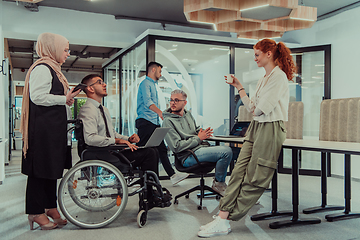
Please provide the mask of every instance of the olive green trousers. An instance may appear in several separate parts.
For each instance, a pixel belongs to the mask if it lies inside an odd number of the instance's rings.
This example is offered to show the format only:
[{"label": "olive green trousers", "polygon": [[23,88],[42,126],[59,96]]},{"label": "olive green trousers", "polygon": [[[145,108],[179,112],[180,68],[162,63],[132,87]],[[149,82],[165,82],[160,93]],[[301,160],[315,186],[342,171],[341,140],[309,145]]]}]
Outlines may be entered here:
[{"label": "olive green trousers", "polygon": [[229,212],[229,219],[232,220],[237,221],[244,217],[261,196],[266,188],[268,188],[276,168],[282,145],[286,137],[286,131],[283,121],[269,122],[258,122],[253,120],[249,127],[241,150],[234,168],[232,172],[230,180],[226,190],[225,196],[221,198],[219,208],[220,210]]}]

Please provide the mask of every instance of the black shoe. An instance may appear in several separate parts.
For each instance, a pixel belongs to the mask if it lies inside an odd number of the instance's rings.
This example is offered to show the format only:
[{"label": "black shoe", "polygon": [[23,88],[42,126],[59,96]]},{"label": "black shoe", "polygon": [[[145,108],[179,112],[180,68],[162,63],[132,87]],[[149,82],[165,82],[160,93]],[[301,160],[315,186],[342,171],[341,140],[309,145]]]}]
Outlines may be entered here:
[{"label": "black shoe", "polygon": [[149,200],[150,206],[152,205],[152,207],[162,207],[160,208],[169,207],[171,204],[172,196],[169,191],[165,188],[162,188],[163,193],[163,197],[161,197],[161,194],[156,190],[153,191],[153,193],[152,200]]}]

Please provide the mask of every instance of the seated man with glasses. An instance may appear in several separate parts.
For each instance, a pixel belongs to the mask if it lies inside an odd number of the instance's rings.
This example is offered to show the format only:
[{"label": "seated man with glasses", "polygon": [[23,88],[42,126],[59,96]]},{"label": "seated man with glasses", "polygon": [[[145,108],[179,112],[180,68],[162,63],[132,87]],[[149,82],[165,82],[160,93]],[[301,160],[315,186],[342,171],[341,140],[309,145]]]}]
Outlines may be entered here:
[{"label": "seated man with glasses", "polygon": [[[83,130],[85,143],[90,146],[101,147],[105,147],[114,144],[127,144],[130,149],[122,151],[122,154],[131,162],[133,167],[138,167],[141,171],[150,170],[158,175],[158,153],[156,149],[152,148],[144,148],[140,149],[132,143],[137,143],[140,139],[138,135],[134,134],[129,137],[121,135],[115,131],[111,121],[109,110],[101,104],[103,97],[107,96],[107,92],[106,85],[99,75],[95,74],[91,74],[87,76],[80,82],[88,86],[84,90],[87,96],[87,101],[80,109],[78,117],[83,123]],[[96,152],[86,152],[84,159],[86,160],[95,159],[107,161],[115,166],[122,172],[127,172],[129,167],[127,164],[121,162],[117,156],[113,155],[109,152],[104,151]],[[152,192],[151,185],[148,188],[148,193]],[[150,207],[157,205],[149,201]],[[152,198],[152,194],[148,194],[148,200]]]},{"label": "seated man with glasses", "polygon": [[197,163],[193,156],[188,152],[184,152],[185,150],[192,149],[200,162],[216,162],[215,172],[215,176],[212,187],[216,191],[222,195],[224,195],[227,186],[225,182],[228,166],[232,158],[232,151],[230,147],[226,146],[209,146],[208,144],[204,144],[203,140],[205,140],[212,136],[213,131],[210,127],[205,130],[196,126],[196,123],[191,113],[185,110],[187,94],[181,90],[175,90],[171,92],[170,104],[170,108],[166,110],[162,114],[164,118],[163,127],[167,127],[171,128],[165,138],[168,145],[173,152],[177,154],[184,167],[189,167],[194,165]]}]

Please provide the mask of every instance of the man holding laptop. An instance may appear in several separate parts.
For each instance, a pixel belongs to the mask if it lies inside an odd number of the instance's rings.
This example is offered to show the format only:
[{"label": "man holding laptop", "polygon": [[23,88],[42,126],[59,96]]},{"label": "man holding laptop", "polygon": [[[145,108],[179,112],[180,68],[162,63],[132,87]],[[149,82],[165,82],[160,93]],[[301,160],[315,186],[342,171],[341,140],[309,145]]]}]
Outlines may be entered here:
[{"label": "man holding laptop", "polygon": [[170,99],[170,108],[163,112],[162,115],[164,118],[163,127],[169,127],[170,129],[165,138],[168,145],[173,152],[177,154],[178,158],[181,160],[184,167],[189,167],[195,165],[197,162],[193,156],[187,150],[192,149],[200,162],[216,162],[215,172],[215,176],[212,187],[216,191],[222,195],[224,195],[227,186],[225,180],[227,173],[227,169],[229,164],[232,159],[232,151],[230,147],[226,146],[211,146],[204,144],[203,140],[209,139],[212,135],[213,131],[210,127],[205,130],[196,126],[196,123],[191,113],[185,110],[187,94],[180,89],[172,91]]},{"label": "man holding laptop", "polygon": [[[134,134],[129,137],[121,135],[115,131],[112,125],[109,110],[101,104],[102,98],[107,96],[106,85],[98,74],[91,74],[85,77],[84,77],[81,83],[87,85],[87,86],[84,90],[88,98],[85,104],[80,109],[78,118],[82,120],[83,124],[84,139],[86,144],[90,146],[105,147],[114,144],[126,144],[130,149],[121,152],[131,162],[134,167],[138,167],[142,170],[150,170],[154,172],[158,175],[158,152],[153,148],[142,148],[140,149],[132,143],[137,143],[140,139],[138,135]],[[97,159],[106,161],[114,165],[122,172],[127,171],[128,165],[123,163],[114,155],[109,152],[102,151],[100,152],[87,152],[85,159]]]}]

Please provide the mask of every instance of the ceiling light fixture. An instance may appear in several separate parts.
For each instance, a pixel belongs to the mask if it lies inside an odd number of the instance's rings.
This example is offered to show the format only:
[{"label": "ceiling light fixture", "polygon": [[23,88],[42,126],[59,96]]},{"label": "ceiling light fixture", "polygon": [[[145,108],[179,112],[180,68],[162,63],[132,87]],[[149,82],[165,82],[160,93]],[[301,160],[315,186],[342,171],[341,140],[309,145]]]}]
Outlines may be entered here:
[{"label": "ceiling light fixture", "polygon": [[[313,7],[309,7],[298,4],[298,0],[283,0],[279,1],[271,0],[205,0],[198,1],[190,0],[184,0],[184,14],[189,22],[205,23],[214,25],[214,30],[220,31],[237,33],[238,38],[254,39],[273,38],[281,38],[285,32],[290,31],[308,28],[312,27],[317,19],[317,9]],[[214,12],[212,9],[218,9]]]},{"label": "ceiling light fixture", "polygon": [[192,20],[188,20],[189,22],[198,23],[205,24],[209,24],[213,25],[214,30],[217,31],[217,29],[216,24],[209,22],[200,21]]},{"label": "ceiling light fixture", "polygon": [[317,20],[311,19],[299,18],[291,17],[289,18],[295,20],[308,21],[315,21]]},{"label": "ceiling light fixture", "polygon": [[208,50],[216,50],[229,51],[229,49],[227,48],[222,48],[212,47]]},{"label": "ceiling light fixture", "polygon": [[268,4],[264,5],[248,8],[246,9],[240,9],[241,13],[243,11],[246,11],[260,8],[267,7],[270,5]]}]

